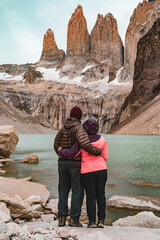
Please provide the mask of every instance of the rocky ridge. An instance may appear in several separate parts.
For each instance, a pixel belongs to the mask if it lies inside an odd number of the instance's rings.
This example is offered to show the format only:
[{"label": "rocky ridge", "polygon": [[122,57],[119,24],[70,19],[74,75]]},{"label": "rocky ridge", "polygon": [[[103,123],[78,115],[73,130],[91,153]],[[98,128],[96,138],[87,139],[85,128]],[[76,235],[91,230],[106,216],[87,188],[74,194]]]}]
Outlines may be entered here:
[{"label": "rocky ridge", "polygon": [[131,92],[127,98],[122,108],[122,114],[121,112],[120,122],[121,122],[126,119],[128,115],[130,116],[138,109],[149,102],[160,93],[160,38],[159,34],[160,30],[160,18],[155,21],[155,22],[152,27],[139,41],[137,47],[137,56],[135,64],[135,70],[133,83],[133,87]]},{"label": "rocky ridge", "polygon": [[133,80],[134,70],[134,65],[136,58],[137,48],[137,44],[140,38],[144,36],[152,26],[155,21],[159,16],[160,18],[160,0],[150,1],[143,0],[143,2],[138,4],[138,5],[135,9],[130,19],[130,22],[126,32],[125,40],[124,57],[124,68],[121,74],[120,82],[121,81],[131,81]]},{"label": "rocky ridge", "polygon": [[[83,112],[83,121],[90,117],[94,116],[94,118],[98,120],[99,124],[99,132],[107,132],[110,128],[115,119],[116,114],[120,111],[121,106],[129,92],[132,86],[128,85],[125,89],[122,85],[118,87],[111,84],[109,87],[104,90],[104,93],[97,90],[92,88],[80,86],[74,84],[70,84],[46,81],[42,81],[33,85],[21,83],[13,82],[12,87],[10,84],[10,90],[9,92],[5,84],[1,86],[1,93],[4,100],[8,101],[12,106],[33,116],[44,126],[48,127],[52,126],[54,129],[58,129],[62,126],[64,121],[69,115],[70,110],[73,106],[77,105],[82,108]],[[110,93],[113,97],[111,102],[111,100]],[[103,94],[108,92],[109,94]]]}]

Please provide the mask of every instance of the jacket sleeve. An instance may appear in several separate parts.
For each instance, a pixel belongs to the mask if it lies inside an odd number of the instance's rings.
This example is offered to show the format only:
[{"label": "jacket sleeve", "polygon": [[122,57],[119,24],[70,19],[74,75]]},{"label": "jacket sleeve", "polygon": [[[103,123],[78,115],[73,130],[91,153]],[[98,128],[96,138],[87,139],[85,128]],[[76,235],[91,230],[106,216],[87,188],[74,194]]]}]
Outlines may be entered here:
[{"label": "jacket sleeve", "polygon": [[81,148],[80,147],[77,141],[72,147],[73,148],[67,149],[61,149],[58,151],[58,155],[59,155],[64,158],[72,158],[76,156],[79,152]]},{"label": "jacket sleeve", "polygon": [[102,149],[102,156],[105,161],[107,161],[108,157],[108,150],[107,143],[105,140],[105,142]]},{"label": "jacket sleeve", "polygon": [[58,149],[60,146],[60,132],[58,132],[55,138],[54,143],[54,149],[58,156]]},{"label": "jacket sleeve", "polygon": [[93,155],[97,156],[101,155],[102,151],[102,149],[95,147],[91,144],[89,139],[88,135],[83,126],[81,126],[77,129],[76,134],[76,139],[78,142],[81,148],[87,152]]}]

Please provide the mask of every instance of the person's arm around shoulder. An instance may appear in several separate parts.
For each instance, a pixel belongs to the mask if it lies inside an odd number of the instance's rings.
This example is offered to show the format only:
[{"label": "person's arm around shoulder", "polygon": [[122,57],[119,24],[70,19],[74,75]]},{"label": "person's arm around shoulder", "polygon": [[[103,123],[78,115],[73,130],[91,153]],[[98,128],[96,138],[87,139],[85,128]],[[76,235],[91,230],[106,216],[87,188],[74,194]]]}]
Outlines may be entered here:
[{"label": "person's arm around shoulder", "polygon": [[82,125],[80,126],[76,129],[76,139],[78,142],[81,148],[87,152],[93,155],[97,156],[101,155],[102,151],[102,149],[95,147],[91,144],[87,133]]},{"label": "person's arm around shoulder", "polygon": [[105,161],[107,161],[108,157],[108,148],[107,143],[105,140],[102,150],[102,156]]},{"label": "person's arm around shoulder", "polygon": [[58,133],[56,135],[54,142],[54,149],[58,156],[58,149],[60,146],[60,131],[58,131]]},{"label": "person's arm around shoulder", "polygon": [[58,153],[61,157],[68,158],[73,158],[79,154],[80,153],[80,149],[81,149],[77,141],[72,147],[73,148],[67,149],[62,149],[64,148],[59,149]]}]

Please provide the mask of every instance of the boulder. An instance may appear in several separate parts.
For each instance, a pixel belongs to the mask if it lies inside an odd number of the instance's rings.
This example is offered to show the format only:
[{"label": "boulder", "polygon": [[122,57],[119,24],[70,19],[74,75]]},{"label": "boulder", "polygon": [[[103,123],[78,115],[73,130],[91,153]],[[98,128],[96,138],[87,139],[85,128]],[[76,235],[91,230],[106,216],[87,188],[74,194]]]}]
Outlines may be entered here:
[{"label": "boulder", "polygon": [[119,196],[115,195],[108,199],[107,203],[107,207],[117,208],[126,209],[142,211],[147,211],[160,212],[160,200],[159,198],[155,198],[146,196]]},{"label": "boulder", "polygon": [[33,195],[38,195],[41,197],[41,201],[44,203],[46,202],[49,196],[49,193],[45,185],[40,185],[42,184],[30,182],[19,179],[13,179],[0,177],[0,188],[2,193],[5,193],[12,196],[17,195],[21,197],[24,200],[29,197]]},{"label": "boulder", "polygon": [[35,83],[36,79],[38,78],[42,78],[42,76],[41,72],[37,71],[33,68],[30,67],[28,70],[29,71],[26,71],[23,78],[25,79],[25,83],[27,84],[31,84]]},{"label": "boulder", "polygon": [[24,219],[30,220],[31,218],[36,217],[36,218],[39,217],[39,213],[34,211],[33,210],[31,206],[29,204],[22,200],[22,198],[18,196],[14,196],[8,195],[4,193],[0,193],[0,202],[1,202],[5,203],[7,207],[10,211],[10,215],[15,219],[15,218]]},{"label": "boulder", "polygon": [[14,151],[19,140],[19,139],[15,131],[13,126],[11,125],[3,125],[5,126],[0,126],[0,156],[3,158],[8,158]]},{"label": "boulder", "polygon": [[10,214],[10,210],[7,208],[5,203],[1,202],[0,203],[0,222],[1,220],[4,221],[6,223],[12,221]]},{"label": "boulder", "polygon": [[134,216],[129,216],[125,218],[121,218],[114,222],[113,225],[114,226],[121,226],[125,227],[126,226],[131,227],[136,226],[136,227],[153,228],[160,228],[160,218],[156,216],[155,215],[153,212],[141,212]]},{"label": "boulder", "polygon": [[38,163],[38,158],[37,154],[32,154],[26,157],[26,158],[21,160],[20,163],[32,164],[33,163]]}]

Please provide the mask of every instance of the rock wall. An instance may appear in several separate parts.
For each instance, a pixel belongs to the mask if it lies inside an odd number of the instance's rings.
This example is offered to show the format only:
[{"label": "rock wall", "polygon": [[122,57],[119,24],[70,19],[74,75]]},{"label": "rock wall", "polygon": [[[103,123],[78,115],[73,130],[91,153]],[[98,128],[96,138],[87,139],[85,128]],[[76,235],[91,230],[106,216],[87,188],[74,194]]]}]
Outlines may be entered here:
[{"label": "rock wall", "polygon": [[69,21],[68,25],[67,40],[67,54],[68,56],[73,55],[84,55],[88,53],[89,51],[89,34],[87,28],[87,23],[85,18],[83,14],[82,6],[79,5],[76,9],[74,13],[72,15],[70,20]]},{"label": "rock wall", "polygon": [[52,127],[57,130],[62,127],[65,119],[69,116],[70,110],[73,106],[77,105],[81,107],[83,112],[83,121],[90,117],[93,117],[98,120],[99,124],[99,132],[107,132],[110,130],[111,126],[115,119],[131,88],[117,86],[113,86],[105,93],[107,94],[102,94],[98,91],[91,89],[81,87],[76,85],[55,83],[51,82],[42,81],[42,82],[34,84],[34,89],[32,84],[26,85],[22,85],[17,88],[16,84],[10,87],[10,91],[8,91],[8,87],[4,85],[0,92],[4,100],[8,101],[9,104],[33,116],[44,126],[48,127]]},{"label": "rock wall", "polygon": [[52,61],[59,62],[60,62],[64,60],[65,54],[63,50],[59,50],[55,41],[54,34],[52,30],[50,29],[49,28],[44,36],[43,44],[43,48],[42,53],[40,60],[41,61],[49,61],[54,62]]},{"label": "rock wall", "polygon": [[91,32],[90,41],[90,53],[94,55],[102,56],[101,60],[106,60],[106,59],[118,69],[122,67],[123,63],[123,45],[122,41],[118,32],[118,27],[116,19],[115,19],[111,13],[108,13],[104,18],[103,15],[98,14],[96,23]]},{"label": "rock wall", "polygon": [[160,18],[158,18],[155,22],[152,28],[148,31],[146,35],[139,40],[137,48],[137,56],[135,64],[135,70],[133,84],[133,88],[131,92],[127,98],[122,108],[122,113],[120,118],[120,122],[121,121],[125,120],[128,116],[132,115],[135,111],[155,97],[156,95],[160,93]]},{"label": "rock wall", "polygon": [[130,19],[130,21],[126,34],[125,39],[124,60],[124,68],[121,76],[121,80],[122,82],[131,81],[133,80],[134,70],[134,66],[136,58],[137,48],[137,44],[140,38],[146,34],[146,32],[150,29],[157,18],[160,17],[160,0],[157,0],[150,2],[143,0],[143,2],[138,4],[137,9],[136,7]]}]

